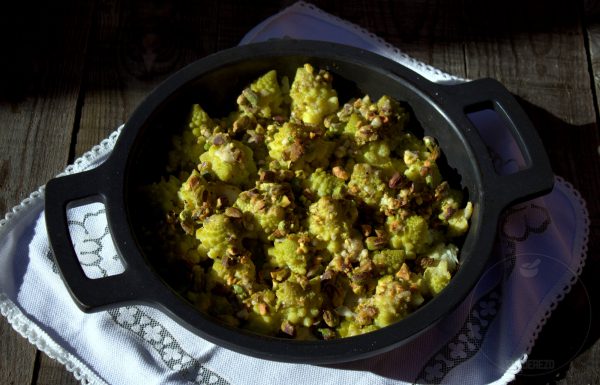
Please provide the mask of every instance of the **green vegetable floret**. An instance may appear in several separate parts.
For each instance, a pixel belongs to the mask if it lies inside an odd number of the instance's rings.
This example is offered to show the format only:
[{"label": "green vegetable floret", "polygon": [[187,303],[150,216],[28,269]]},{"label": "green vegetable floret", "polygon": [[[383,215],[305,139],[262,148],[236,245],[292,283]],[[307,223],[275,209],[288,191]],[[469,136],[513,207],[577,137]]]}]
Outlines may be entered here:
[{"label": "green vegetable floret", "polygon": [[445,288],[449,282],[451,278],[451,273],[446,260],[440,260],[436,266],[431,266],[426,268],[423,274],[423,279],[424,287],[431,296],[435,296]]},{"label": "green vegetable floret", "polygon": [[153,247],[156,245],[164,249],[163,256],[169,261],[182,260],[191,265],[195,264],[206,258],[206,253],[199,247],[199,243],[194,237],[181,232],[181,229],[176,220],[176,215],[182,208],[182,203],[178,198],[177,194],[181,181],[172,175],[167,178],[163,178],[158,182],[145,186],[142,192],[152,203],[150,207],[152,212],[156,212],[156,215],[166,219],[166,226],[158,232],[158,236],[153,238]]},{"label": "green vegetable floret", "polygon": [[431,137],[425,137],[421,146],[420,144],[421,150],[414,150],[406,149],[403,154],[403,160],[407,167],[403,174],[412,182],[425,184],[432,188],[436,187],[443,181],[437,165],[436,161],[440,153],[439,149]]},{"label": "green vegetable floret", "polygon": [[223,257],[227,255],[229,249],[242,249],[241,244],[241,240],[239,226],[233,223],[233,219],[223,214],[214,214],[203,221],[203,226],[196,231],[196,237],[207,251],[208,257],[215,259]]},{"label": "green vegetable floret", "polygon": [[264,334],[271,335],[275,334],[279,331],[281,323],[281,317],[277,309],[277,298],[274,291],[269,289],[254,292],[249,298],[243,301],[246,309],[242,311],[240,315],[246,319],[246,328],[253,331]]},{"label": "green vegetable floret", "polygon": [[307,219],[307,224],[308,230],[312,237],[320,241],[324,242],[328,251],[334,254],[343,250],[345,240],[354,238],[354,234],[353,225],[357,218],[358,213],[354,202],[347,200],[339,200],[328,197],[321,197],[318,201],[310,205],[309,210],[309,215]]},{"label": "green vegetable floret", "polygon": [[458,247],[453,244],[445,244],[442,242],[438,243],[430,250],[426,253],[426,257],[427,257],[435,261],[441,261],[443,260],[447,262],[448,268],[452,273],[457,269],[459,261],[458,260],[458,254],[459,250]]},{"label": "green vegetable floret", "polygon": [[344,180],[329,173],[321,168],[318,168],[306,179],[304,185],[309,191],[319,197],[329,196],[335,199],[342,199],[346,194],[347,188]]},{"label": "green vegetable floret", "polygon": [[403,174],[407,167],[403,160],[392,156],[391,148],[387,141],[380,140],[378,141],[370,142],[362,146],[356,150],[355,158],[357,163],[364,163],[376,167],[383,172],[381,174],[385,180],[389,180],[395,173]]},{"label": "green vegetable floret", "polygon": [[432,243],[434,239],[433,235],[429,228],[428,222],[424,217],[417,215],[412,215],[404,220],[397,216],[391,216],[387,218],[386,223],[387,230],[390,235],[389,244],[391,248],[403,250],[406,254],[407,258],[414,258],[416,254],[425,251]]},{"label": "green vegetable floret", "polygon": [[209,199],[208,182],[194,169],[192,173],[182,185],[177,194],[178,198],[183,204],[183,208],[179,214],[179,220],[182,227],[186,233],[191,234],[195,233],[197,221],[201,221],[213,212],[208,203]]},{"label": "green vegetable floret", "polygon": [[144,193],[154,204],[154,208],[159,210],[162,216],[172,212],[178,212],[181,208],[181,203],[177,196],[177,193],[181,184],[181,180],[172,175],[167,178],[163,178],[159,181],[144,187]]},{"label": "green vegetable floret", "polygon": [[197,170],[193,170],[191,174],[181,187],[177,193],[178,198],[183,204],[183,208],[179,215],[179,220],[182,228],[189,234],[193,235],[195,231],[202,223],[204,219],[222,209],[224,205],[235,201],[240,192],[239,188],[233,185],[220,182],[208,182]]},{"label": "green vegetable floret", "polygon": [[282,85],[279,84],[276,70],[271,70],[259,78],[247,88],[243,90],[242,94],[238,97],[237,101],[240,111],[248,115],[256,115],[262,118],[270,118],[273,116],[287,114],[286,101],[289,91],[289,86],[286,78],[282,78]]},{"label": "green vegetable floret", "polygon": [[292,193],[291,188],[288,184],[272,183],[259,183],[256,187],[250,190],[243,191],[238,197],[233,206],[241,211],[243,216],[243,222],[247,237],[260,239],[264,241],[271,240],[282,237],[289,233],[295,232],[299,230],[298,219],[294,212],[295,206],[294,197]]},{"label": "green vegetable floret", "polygon": [[196,137],[206,136],[206,134],[211,132],[215,126],[215,124],[206,111],[198,104],[193,104],[191,113],[188,125],[188,130]]},{"label": "green vegetable floret", "polygon": [[311,239],[309,235],[305,233],[301,233],[299,234],[288,234],[285,238],[275,239],[273,247],[268,248],[268,255],[270,264],[276,267],[284,268],[288,267],[291,272],[301,275],[306,275],[307,271],[307,264],[310,257],[310,245]]},{"label": "green vegetable floret", "polygon": [[385,275],[378,279],[374,294],[361,300],[353,311],[345,316],[345,320],[341,324],[339,331],[340,335],[344,337],[361,334],[387,326],[404,318],[409,312],[412,307],[423,301],[418,291],[422,284],[420,278],[409,270],[406,264],[403,264],[399,274],[393,275]]},{"label": "green vegetable floret", "polygon": [[368,205],[373,206],[379,205],[383,196],[388,190],[388,186],[383,181],[383,176],[381,170],[366,163],[358,163],[354,165],[348,186],[348,192],[353,196]]},{"label": "green vegetable floret", "polygon": [[314,323],[319,315],[323,300],[323,295],[321,292],[320,281],[318,277],[312,280],[308,280],[304,277],[292,273],[287,280],[273,284],[277,300],[277,304],[280,314],[282,314],[283,321],[287,321],[293,325],[298,325],[308,327]]},{"label": "green vegetable floret", "polygon": [[197,164],[200,156],[204,151],[206,140],[203,134],[212,131],[214,123],[203,109],[197,104],[193,104],[188,123],[181,135],[174,136],[172,140],[172,148],[168,155],[167,172],[174,173],[194,168]]},{"label": "green vegetable floret", "polygon": [[307,168],[307,166],[314,167],[326,167],[329,162],[329,158],[335,146],[335,142],[329,141],[323,138],[323,130],[317,127],[309,127],[289,122],[285,122],[267,143],[269,155],[276,163],[279,168],[298,170]]},{"label": "green vegetable floret", "polygon": [[226,256],[222,258],[218,258],[214,260],[210,274],[209,280],[212,286],[216,283],[229,286],[233,288],[234,295],[242,298],[246,297],[248,292],[251,291],[253,286],[256,282],[256,268],[251,258],[246,255],[241,256]]},{"label": "green vegetable floret", "polygon": [[385,327],[405,317],[408,312],[408,308],[411,298],[411,291],[407,282],[401,282],[390,275],[386,275],[378,281],[375,294],[372,300],[373,304],[377,310],[377,314],[374,318],[373,323],[379,327]]},{"label": "green vegetable floret", "polygon": [[404,250],[386,249],[374,252],[372,259],[373,264],[375,265],[376,271],[382,274],[394,274],[399,271],[402,265],[405,261],[407,259]]},{"label": "green vegetable floret", "polygon": [[241,142],[234,140],[219,144],[212,144],[208,150],[200,156],[201,165],[200,166],[202,170],[210,173],[220,180],[224,182],[238,185],[247,186],[252,183],[257,171],[253,156],[252,150]]},{"label": "green vegetable floret", "polygon": [[339,106],[337,94],[331,86],[332,76],[327,72],[322,70],[316,73],[313,67],[309,64],[305,64],[304,66],[297,69],[295,77],[290,90],[291,103],[291,116],[307,124],[315,125],[322,124],[324,117],[328,115],[336,112]]},{"label": "green vegetable floret", "polygon": [[445,288],[449,282],[453,273],[457,270],[458,264],[458,247],[452,244],[446,244],[439,242],[423,255],[428,262],[424,272],[422,280],[423,294],[431,296],[435,296]]},{"label": "green vegetable floret", "polygon": [[351,139],[356,146],[361,146],[367,143],[375,141],[384,140],[394,149],[399,140],[399,136],[403,131],[409,119],[409,114],[407,110],[397,102],[393,100],[386,95],[383,96],[374,104],[368,94],[362,98],[351,100],[342,107],[335,116],[329,116],[324,122],[330,133],[335,135],[338,134],[345,138]]},{"label": "green vegetable floret", "polygon": [[441,199],[439,203],[439,212],[438,219],[448,226],[447,236],[452,237],[456,237],[464,234],[467,232],[469,225],[468,221],[473,213],[473,206],[471,202],[467,202],[467,204],[461,209],[462,195],[458,190],[450,190],[447,196]]}]

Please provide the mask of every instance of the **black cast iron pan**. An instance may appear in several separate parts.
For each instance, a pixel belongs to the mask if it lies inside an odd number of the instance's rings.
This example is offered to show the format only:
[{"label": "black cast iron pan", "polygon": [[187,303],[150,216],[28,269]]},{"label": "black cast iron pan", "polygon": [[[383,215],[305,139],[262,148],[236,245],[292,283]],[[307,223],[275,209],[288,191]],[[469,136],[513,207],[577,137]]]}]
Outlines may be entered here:
[{"label": "black cast iron pan", "polygon": [[[245,354],[272,360],[319,364],[343,362],[369,357],[402,345],[433,325],[462,301],[480,278],[493,245],[500,212],[508,205],[549,191],[553,184],[553,176],[546,154],[534,128],[517,102],[501,84],[491,79],[478,80],[458,85],[439,85],[430,82],[400,64],[360,49],[325,42],[280,40],[232,48],[204,58],[182,69],[156,88],[138,107],[127,122],[112,153],[105,163],[93,170],[53,179],[46,186],[46,220],[50,242],[63,278],[78,306],[85,311],[97,311],[133,303],[143,303],[158,307],[200,336],[214,343]],[[328,68],[334,76],[341,103],[358,92],[376,98],[384,93],[408,103],[426,135],[436,137],[445,156],[449,170],[455,170],[459,177],[455,180],[467,193],[474,206],[470,229],[464,240],[459,257],[460,268],[447,287],[435,298],[400,322],[380,330],[360,336],[330,341],[300,341],[262,336],[225,326],[196,310],[165,283],[143,247],[139,231],[143,211],[136,193],[137,187],[159,179],[170,137],[182,126],[192,103],[199,103],[213,116],[222,116],[234,109],[237,92],[258,76],[271,69],[292,77],[295,69],[307,62],[318,68]],[[85,276],[73,248],[66,217],[67,205],[92,200],[105,203],[111,236],[126,268],[122,274],[91,280]],[[466,114],[478,106],[489,106],[505,121],[521,152],[526,166],[509,176],[495,173],[492,160],[484,142]]]}]

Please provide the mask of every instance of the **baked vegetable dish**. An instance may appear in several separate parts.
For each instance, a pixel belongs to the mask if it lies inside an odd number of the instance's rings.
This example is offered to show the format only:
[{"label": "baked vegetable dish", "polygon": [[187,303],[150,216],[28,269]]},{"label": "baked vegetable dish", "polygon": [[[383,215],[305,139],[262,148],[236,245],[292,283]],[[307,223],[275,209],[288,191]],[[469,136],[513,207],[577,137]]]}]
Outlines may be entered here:
[{"label": "baked vegetable dish", "polygon": [[174,137],[163,179],[144,188],[144,196],[156,220],[147,226],[148,246],[174,278],[169,283],[200,310],[229,325],[272,336],[302,339],[328,339],[346,337],[373,331],[402,319],[445,288],[457,268],[459,239],[466,233],[473,207],[460,190],[452,187],[440,172],[440,148],[432,137],[419,138],[407,129],[411,116],[408,106],[385,95],[373,100],[366,95],[340,103],[330,72],[307,64],[297,69],[292,82],[271,70],[240,91],[236,110],[226,117],[212,117],[199,105],[192,105],[188,123],[181,134]]}]

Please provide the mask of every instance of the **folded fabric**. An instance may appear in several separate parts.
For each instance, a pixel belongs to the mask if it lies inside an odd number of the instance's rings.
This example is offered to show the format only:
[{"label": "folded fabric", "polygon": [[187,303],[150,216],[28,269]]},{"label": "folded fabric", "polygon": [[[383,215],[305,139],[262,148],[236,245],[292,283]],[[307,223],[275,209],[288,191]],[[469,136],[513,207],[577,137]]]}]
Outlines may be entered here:
[{"label": "folded fabric", "polygon": [[[540,329],[558,302],[577,279],[584,263],[589,225],[585,203],[569,183],[557,177],[554,190],[548,195],[508,208],[499,223],[498,239],[489,267],[469,297],[457,308],[434,327],[404,346],[371,359],[345,364],[324,366],[278,363],[242,355],[214,345],[198,337],[158,310],[146,306],[134,305],[87,315],[76,307],[58,273],[49,247],[44,218],[43,186],[0,221],[0,310],[14,328],[40,349],[61,362],[85,384],[281,384],[389,384],[424,383],[465,384],[508,383],[520,369]],[[453,83],[462,80],[416,61],[368,32],[301,1],[264,21],[247,34],[241,44],[282,37],[329,40],[358,46],[389,57],[435,81]],[[67,210],[71,235],[86,275],[92,278],[120,273],[123,269],[111,240],[102,203],[95,203]],[[118,138],[119,129],[63,172],[74,173],[95,167],[106,159]],[[510,172],[519,159],[508,144],[511,138],[494,137],[498,171]],[[498,135],[492,117],[482,115],[472,117],[478,127],[486,127],[487,135]]]}]

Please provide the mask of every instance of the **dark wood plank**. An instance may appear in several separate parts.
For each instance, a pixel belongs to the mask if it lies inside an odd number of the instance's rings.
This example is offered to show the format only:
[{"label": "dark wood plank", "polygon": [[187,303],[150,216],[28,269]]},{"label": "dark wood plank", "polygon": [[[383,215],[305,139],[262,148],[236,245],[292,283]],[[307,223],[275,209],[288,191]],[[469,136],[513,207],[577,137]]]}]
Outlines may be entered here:
[{"label": "dark wood plank", "polygon": [[[0,73],[0,185],[0,212],[5,212],[66,166],[68,157],[70,140],[75,121],[87,34],[90,18],[90,3],[64,2],[38,3],[33,8],[25,4],[11,4],[1,14],[3,56]],[[36,381],[36,349],[18,334],[17,335],[3,318],[0,322],[0,360],[0,384],[30,384]]]},{"label": "dark wood plank", "polygon": [[[502,16],[508,16],[513,10],[506,9],[504,5],[497,4],[480,12],[471,9],[472,15],[468,18],[479,21],[471,25],[473,38],[466,43],[466,56],[468,75],[472,78],[493,76],[504,83],[511,91],[533,105],[551,112],[553,115],[571,125],[580,126],[595,122],[595,113],[590,91],[590,82],[583,36],[577,7],[558,1],[547,3],[542,7],[539,1],[526,2],[518,17],[509,22]],[[514,2],[508,2],[507,9]]]},{"label": "dark wood plank", "polygon": [[[516,1],[488,4],[469,2],[473,7],[466,7],[469,22],[467,34],[471,37],[465,44],[467,76],[471,78],[494,77],[507,86],[520,100],[536,126],[549,153],[554,171],[574,184],[587,201],[593,226],[597,226],[600,216],[600,207],[597,197],[600,192],[600,168],[597,161],[598,132],[585,47],[585,37],[582,32],[580,8],[575,4],[556,1],[546,2],[519,2],[519,12],[514,12]],[[568,373],[571,378],[583,379],[587,374],[576,368],[569,370],[569,362],[578,352],[598,339],[597,328],[586,335],[589,317],[573,317],[573,313],[582,314],[590,304],[585,299],[584,290],[588,290],[597,310],[598,285],[591,276],[598,274],[597,257],[600,244],[592,237],[587,266],[579,286],[562,302],[542,331],[530,357],[530,362],[544,361],[552,362],[553,370],[540,370],[534,366],[528,367],[518,376],[517,383],[542,383],[555,380]],[[586,165],[584,174],[581,165]]]},{"label": "dark wood plank", "polygon": [[[191,62],[218,50],[235,46],[246,31],[278,9],[277,4],[272,8],[250,11],[250,3],[224,2],[183,2],[151,4],[140,0],[128,2],[113,1],[103,1],[96,14],[96,23],[90,45],[90,61],[85,82],[85,96],[80,128],[77,134],[76,154],[80,155],[126,121],[129,116],[146,95],[167,76]],[[233,22],[224,23],[225,19]]]},{"label": "dark wood plank", "polygon": [[[600,2],[596,0],[584,0],[583,11],[583,25],[587,40],[587,49],[591,87],[594,93],[594,100],[596,116],[596,123],[599,115],[600,107],[598,96],[600,89]],[[592,331],[592,336],[584,348],[582,354],[573,361],[570,369],[558,385],[577,384],[593,384],[600,383],[600,369],[597,364],[600,360],[600,332],[595,321],[595,326]],[[588,203],[594,207],[590,212],[592,216],[592,224],[590,242],[590,249],[586,266],[583,276],[584,282],[596,282],[595,286],[591,284],[586,285],[596,288],[590,293],[586,293],[592,297],[593,319],[597,320],[600,313],[600,304],[597,277],[600,270],[600,258],[598,258],[599,243],[598,236],[600,229],[598,217],[598,212],[595,207],[598,202],[598,191],[589,191],[588,196]],[[596,165],[597,157],[600,152],[600,144],[597,138],[598,132],[597,127],[589,145],[596,148]],[[587,166],[585,172],[579,174],[583,179],[587,173]],[[579,158],[584,162],[586,158]]]},{"label": "dark wood plank", "polygon": [[379,37],[416,59],[459,77],[465,77],[465,73],[463,39],[461,19],[463,10],[453,1],[449,2],[428,0],[406,1],[378,1],[313,1],[313,3],[325,11],[356,24]]},{"label": "dark wood plank", "polygon": [[[597,9],[595,8],[590,9],[588,14],[586,12],[586,31],[588,40],[590,60],[590,64],[593,76],[593,84],[596,95],[598,95],[600,91],[600,1]],[[600,108],[600,104],[595,107]],[[599,103],[597,99],[595,103]]]},{"label": "dark wood plank", "polygon": [[600,384],[600,367],[598,364],[600,361],[600,343],[596,343],[572,362],[570,370],[566,374],[564,378],[558,382],[558,385],[581,384]]},{"label": "dark wood plank", "polygon": [[3,187],[0,192],[0,211],[4,212],[11,206],[16,204],[33,190],[64,167],[68,157],[70,138],[74,124],[85,49],[87,31],[89,27],[89,5],[68,4],[43,4],[35,13],[24,7],[14,15],[9,15],[16,31],[23,33],[11,33],[10,45],[14,45],[11,54],[3,62],[2,80],[2,97],[0,101],[0,121],[2,125],[2,140],[0,144],[0,183]]},{"label": "dark wood plank", "polygon": [[21,336],[16,333],[4,318],[0,322],[0,339],[2,342],[0,349],[0,384],[31,384],[34,377],[34,364],[36,357],[36,349],[25,341]]},{"label": "dark wood plank", "polygon": [[35,385],[79,385],[80,381],[77,380],[72,373],[67,371],[63,365],[43,354],[40,357],[39,370],[39,374],[35,383]]},{"label": "dark wood plank", "polygon": [[[142,5],[138,2],[102,1],[95,14],[94,27],[90,40],[88,65],[84,82],[83,105],[79,129],[77,133],[75,155],[79,156],[108,135],[126,120],[136,106],[149,91],[170,72],[175,70],[179,61],[179,53],[172,43],[174,37],[172,29],[177,20],[170,5],[142,7],[145,12],[134,12]],[[162,17],[165,23],[158,22]]]}]

